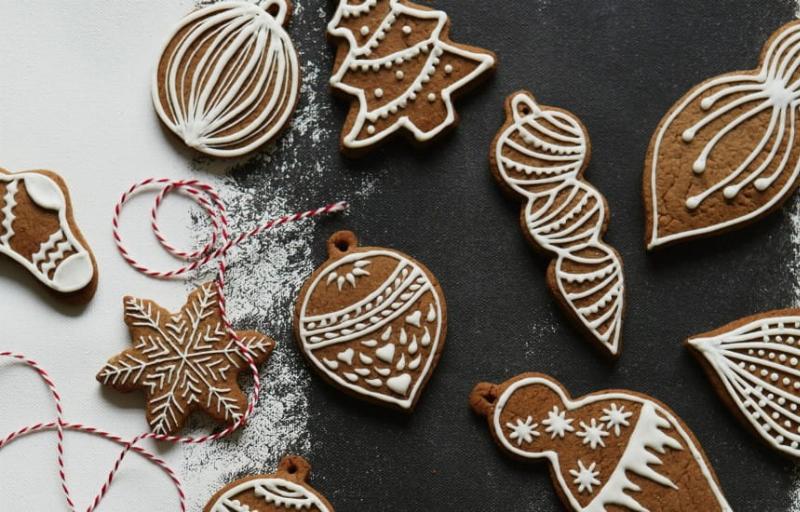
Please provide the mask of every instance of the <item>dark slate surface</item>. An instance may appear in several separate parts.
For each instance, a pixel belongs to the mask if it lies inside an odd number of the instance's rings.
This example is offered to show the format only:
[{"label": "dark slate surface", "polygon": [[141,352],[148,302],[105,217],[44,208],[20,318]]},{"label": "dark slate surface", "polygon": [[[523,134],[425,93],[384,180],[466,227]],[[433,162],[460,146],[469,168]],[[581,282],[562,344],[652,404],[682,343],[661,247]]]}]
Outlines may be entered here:
[{"label": "dark slate surface", "polygon": [[[321,120],[331,135],[316,143],[297,135],[280,142],[271,160],[245,163],[233,174],[239,181],[267,190],[282,187],[296,191],[296,208],[344,196],[353,200],[353,212],[345,218],[322,222],[316,232],[314,263],[325,260],[324,241],[335,229],[353,229],[368,243],[398,248],[424,261],[443,283],[449,308],[448,340],[443,359],[413,417],[404,417],[346,397],[316,378],[312,380],[310,433],[315,485],[326,493],[338,511],[562,511],[545,465],[515,463],[502,455],[491,440],[484,420],[474,417],[467,405],[467,394],[478,380],[501,381],[523,371],[540,371],[558,377],[575,396],[604,388],[626,388],[654,395],[680,414],[701,440],[733,507],[738,511],[790,510],[794,465],[769,451],[739,425],[715,396],[700,368],[681,345],[682,339],[752,313],[791,305],[793,251],[786,209],[742,232],[649,255],[643,250],[642,169],[647,144],[662,115],[691,86],[718,73],[755,67],[761,46],[772,31],[795,17],[793,1],[701,0],[531,0],[521,1],[437,0],[434,5],[451,13],[454,40],[495,50],[501,61],[495,78],[460,104],[461,127],[429,151],[417,151],[401,140],[357,162],[338,155],[338,133],[347,105],[328,96],[326,73],[309,77],[300,108],[307,107],[309,95],[316,94]],[[628,291],[623,355],[615,365],[607,364],[564,319],[544,285],[546,261],[532,252],[518,227],[518,206],[507,201],[493,181],[487,165],[488,145],[503,120],[502,99],[521,87],[530,89],[543,103],[570,109],[586,123],[592,137],[593,159],[586,176],[607,196],[612,212],[608,239],[624,257]],[[316,15],[321,7],[330,18],[334,2],[308,0],[290,28],[305,61],[330,69],[333,52],[323,38],[325,19]],[[375,180],[375,190],[369,196],[353,195],[351,189],[367,180]],[[286,173],[269,173],[276,163],[291,157],[294,163]],[[324,171],[311,177],[304,171],[319,163]],[[288,342],[291,333],[272,333]]]}]

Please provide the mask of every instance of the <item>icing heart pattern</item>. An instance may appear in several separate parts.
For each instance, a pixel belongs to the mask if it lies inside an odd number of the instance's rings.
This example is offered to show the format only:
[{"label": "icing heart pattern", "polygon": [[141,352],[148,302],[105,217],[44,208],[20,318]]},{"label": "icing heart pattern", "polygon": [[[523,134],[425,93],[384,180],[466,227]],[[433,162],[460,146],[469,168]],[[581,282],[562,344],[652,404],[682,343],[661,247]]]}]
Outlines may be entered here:
[{"label": "icing heart pattern", "polygon": [[529,373],[514,378],[501,385],[482,383],[476,386],[469,399],[473,409],[487,418],[491,432],[504,452],[524,460],[544,460],[552,465],[551,477],[571,511],[603,512],[609,507],[635,511],[681,511],[688,502],[707,511],[731,511],[720,489],[713,471],[691,432],[671,411],[661,404],[640,394],[618,390],[593,393],[577,400],[572,399],[558,382],[543,374]]},{"label": "icing heart pattern", "polygon": [[692,337],[687,342],[688,346],[704,365],[716,388],[726,402],[734,404],[734,410],[752,430],[771,447],[788,456],[800,458],[800,359],[800,309],[774,311],[742,319],[710,332]]},{"label": "icing heart pattern", "polygon": [[[301,293],[297,306],[296,325],[297,338],[306,357],[326,379],[360,397],[404,410],[412,410],[437,361],[443,346],[446,327],[444,299],[436,279],[419,263],[397,251],[378,248],[356,249],[354,238],[345,252],[340,251],[330,242],[331,259],[309,279]],[[337,232],[331,240],[347,236]]]},{"label": "icing heart pattern", "polygon": [[693,238],[710,236],[747,225],[777,209],[796,188],[800,164],[800,139],[797,135],[797,111],[800,104],[800,22],[793,22],[779,29],[766,44],[762,53],[760,67],[754,71],[729,73],[706,81],[693,89],[677,102],[664,118],[652,138],[645,167],[643,190],[648,216],[646,239],[648,248],[652,249]]},{"label": "icing heart pattern", "polygon": [[70,293],[79,291],[90,285],[96,276],[96,268],[93,257],[88,247],[82,239],[73,218],[72,207],[65,185],[55,174],[44,171],[25,172],[13,174],[0,170],[0,252],[18,262],[47,287],[59,293]]},{"label": "icing heart pattern", "polygon": [[625,290],[621,256],[603,240],[609,216],[606,200],[595,188],[583,179],[582,174],[589,162],[590,148],[588,133],[576,117],[564,110],[540,106],[529,92],[522,91],[511,96],[506,103],[507,120],[491,146],[491,161],[494,174],[502,186],[526,203],[521,216],[522,228],[533,245],[554,257],[548,271],[548,285],[562,307],[579,325],[588,337],[610,355],[617,356],[620,352]]}]

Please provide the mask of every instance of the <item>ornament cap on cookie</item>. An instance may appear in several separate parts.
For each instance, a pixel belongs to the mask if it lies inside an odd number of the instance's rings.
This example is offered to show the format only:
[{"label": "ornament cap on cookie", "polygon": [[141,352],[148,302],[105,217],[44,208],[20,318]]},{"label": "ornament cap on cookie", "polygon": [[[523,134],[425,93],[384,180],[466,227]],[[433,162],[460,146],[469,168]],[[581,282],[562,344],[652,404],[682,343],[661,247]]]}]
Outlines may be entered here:
[{"label": "ornament cap on cookie", "polygon": [[704,368],[718,394],[749,430],[761,438],[769,446],[786,456],[800,458],[800,332],[800,309],[785,309],[758,314],[735,321],[712,331],[689,338],[686,343]]},{"label": "ornament cap on cookie", "polygon": [[331,235],[327,245],[329,258],[306,282],[298,298],[294,320],[296,338],[305,357],[324,379],[355,397],[409,412],[413,410],[440,357],[446,334],[446,306],[443,293],[437,279],[421,263],[396,250],[377,247],[360,247],[355,235],[347,230]]},{"label": "ornament cap on cookie", "polygon": [[731,508],[723,495],[715,474],[693,434],[669,408],[652,398],[631,391],[611,390],[597,392],[574,400],[559,382],[543,374],[524,373],[501,384],[479,383],[470,395],[470,405],[476,413],[487,418],[490,430],[503,452],[522,460],[542,460],[550,463],[552,480],[566,506],[575,511],[604,511],[610,506],[619,506],[627,510],[661,512],[683,510],[682,505],[692,504],[692,510],[729,512]]},{"label": "ornament cap on cookie", "polygon": [[333,506],[307,483],[311,467],[304,457],[288,456],[281,460],[277,472],[273,474],[246,477],[229,484],[215,494],[204,508],[204,512],[243,512],[247,511],[280,512],[334,512]]},{"label": "ornament cap on cookie", "polygon": [[588,131],[576,116],[562,109],[539,105],[529,91],[518,91],[508,97],[505,104],[506,120],[490,147],[490,163],[493,175],[504,190],[525,205],[521,210],[520,221],[524,233],[532,245],[552,258],[547,274],[548,286],[562,308],[590,341],[607,355],[614,357],[620,354],[625,292],[622,257],[603,240],[610,215],[607,203],[603,195],[584,179],[583,174],[590,161],[591,149]]},{"label": "ornament cap on cookie", "polygon": [[98,272],[94,256],[79,229],[75,220],[67,186],[61,177],[51,171],[30,171],[13,173],[0,169],[0,242],[0,252],[18,262],[49,289],[66,297],[81,301],[89,300],[95,292]]},{"label": "ornament cap on cookie", "polygon": [[247,1],[227,0],[200,8],[189,15],[175,28],[164,47],[154,77],[152,94],[155,107],[162,122],[188,146],[206,154],[219,157],[235,157],[247,154],[275,138],[285,127],[296,105],[299,94],[300,69],[295,49],[282,25],[287,21],[291,8],[289,0],[269,0],[259,5]]},{"label": "ornament cap on cookie", "polygon": [[643,186],[646,215],[646,245],[649,250],[691,239],[712,236],[751,224],[780,207],[797,187],[800,170],[800,137],[797,133],[797,110],[800,105],[800,22],[794,21],[777,30],[764,46],[758,68],[750,71],[737,71],[707,80],[691,90],[675,104],[662,120],[652,138],[646,159]]}]

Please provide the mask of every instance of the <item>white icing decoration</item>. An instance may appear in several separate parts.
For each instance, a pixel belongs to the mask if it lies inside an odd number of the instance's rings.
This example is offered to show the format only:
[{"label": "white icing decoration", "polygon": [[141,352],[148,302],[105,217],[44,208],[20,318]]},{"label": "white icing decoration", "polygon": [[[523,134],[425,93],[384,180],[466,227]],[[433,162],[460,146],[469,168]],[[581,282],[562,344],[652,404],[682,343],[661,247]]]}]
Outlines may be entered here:
[{"label": "white icing decoration", "polygon": [[[367,40],[359,40],[352,31],[341,24],[343,19],[369,12],[378,3],[373,0],[357,6],[350,6],[348,0],[339,0],[337,9],[328,26],[329,35],[347,40],[349,50],[340,66],[334,73],[330,81],[332,87],[356,97],[359,102],[359,113],[351,129],[342,139],[344,146],[353,149],[364,148],[381,141],[402,127],[409,130],[419,142],[431,140],[456,121],[456,116],[452,101],[452,94],[494,66],[496,60],[491,54],[474,52],[441,40],[442,33],[447,25],[447,15],[443,11],[419,9],[405,4],[400,0],[389,0],[391,8],[381,24]],[[396,113],[401,109],[401,105],[413,100],[435,72],[444,51],[476,63],[475,69],[441,90],[441,96],[446,108],[446,117],[441,123],[426,131],[420,128],[406,115],[402,115],[390,125],[360,141],[358,137],[367,122],[373,122],[379,118],[387,118],[389,113]],[[376,71],[386,64],[400,64],[421,54],[428,54],[418,77],[409,83],[404,93],[390,102],[371,110],[364,90],[344,83],[344,78],[348,71],[356,69]],[[401,15],[437,22],[430,37],[402,50],[378,59],[370,59],[372,52],[379,44]],[[401,28],[403,34],[408,35],[412,32]]]},{"label": "white icing decoration", "polygon": [[554,406],[552,410],[548,412],[548,417],[541,423],[546,427],[545,432],[551,434],[551,438],[559,437],[563,439],[568,432],[575,432],[575,428],[571,425],[575,419],[566,418],[566,411],[560,411],[558,407]]},{"label": "white icing decoration", "polygon": [[[168,59],[162,94],[166,94],[167,105],[162,103],[157,68],[153,83],[152,96],[157,113],[166,126],[189,146],[209,155],[225,157],[241,156],[254,150],[270,140],[282,130],[294,109],[299,89],[299,64],[294,46],[283,27],[288,8],[284,0],[271,0],[260,6],[245,1],[227,0],[201,8],[184,18],[167,40],[162,51],[162,59]],[[202,45],[210,45],[191,74],[187,73],[187,61],[195,56]],[[180,37],[171,54],[165,53],[180,33]],[[275,18],[266,11],[272,7],[278,7]],[[183,91],[188,87],[190,91],[188,102],[183,98]]]},{"label": "white icing decoration", "polygon": [[579,493],[587,492],[592,495],[593,491],[593,486],[598,486],[602,483],[597,478],[599,475],[599,470],[595,470],[596,466],[596,462],[592,462],[587,468],[582,461],[578,460],[578,468],[569,470],[570,474],[575,477],[573,483],[577,485]]},{"label": "white icing decoration", "polygon": [[235,498],[240,495],[247,492],[252,492],[266,504],[276,507],[281,507],[292,510],[316,510],[320,512],[334,512],[324,504],[321,499],[300,484],[282,478],[272,477],[265,477],[245,481],[229,489],[212,504],[208,508],[209,512],[256,512],[242,506]]},{"label": "white icing decoration", "polygon": [[580,422],[580,426],[583,430],[575,434],[582,439],[584,444],[588,444],[593,451],[600,446],[605,447],[605,443],[602,439],[610,434],[603,429],[602,425],[598,425],[596,419],[592,418],[589,426],[584,422]]},{"label": "white icing decoration", "polygon": [[[346,254],[329,265],[312,280],[299,307],[300,313],[298,333],[302,349],[310,361],[335,383],[358,394],[392,404],[404,409],[410,409],[432,369],[434,357],[442,340],[443,301],[423,269],[411,259],[395,251],[376,249]],[[340,276],[345,268],[365,269],[366,263],[379,257],[392,259],[398,264],[383,282],[362,299],[337,311],[316,315],[307,314],[310,299],[317,287],[326,285],[332,274]],[[361,386],[362,378],[354,373],[341,374],[318,359],[315,351],[332,345],[352,342],[365,337],[375,337],[360,342],[359,346],[374,349],[375,362],[370,369],[384,379],[363,379],[367,386]],[[412,358],[409,340],[416,339],[406,329],[419,328],[418,346],[415,351],[419,356]],[[430,301],[427,316],[423,316],[418,303],[423,298]],[[392,329],[394,321],[407,323],[405,328]],[[393,368],[381,368],[373,365],[383,361]],[[428,350],[424,357],[419,353],[420,347]],[[414,371],[415,375],[403,372]],[[388,390],[380,389],[384,384]],[[371,365],[361,360],[365,366]]]},{"label": "white icing decoration", "polygon": [[[0,238],[0,253],[7,255],[22,265],[39,280],[53,290],[63,293],[71,293],[85,288],[94,278],[95,269],[87,248],[80,242],[72,231],[68,220],[66,199],[61,189],[56,182],[44,174],[32,172],[13,174],[0,173],[0,183],[5,183],[6,189],[3,199],[3,206],[0,211],[2,231]],[[12,248],[11,243],[14,237],[19,236],[25,237],[25,233],[15,233],[13,228],[20,191],[19,183],[24,183],[25,190],[33,202],[44,209],[54,213],[58,216],[59,228],[43,242],[29,260]],[[74,253],[64,260],[64,255],[69,252]],[[49,273],[55,269],[51,278]]]},{"label": "white icing decoration", "polygon": [[[793,190],[800,172],[800,160],[792,169],[788,169],[792,146],[796,145],[796,111],[800,103],[800,82],[792,80],[800,66],[800,23],[783,28],[765,52],[760,71],[756,74],[736,74],[723,76],[707,81],[686,97],[661,124],[654,138],[653,156],[650,168],[650,180],[652,213],[651,238],[647,243],[650,249],[678,240],[696,237],[722,231],[736,225],[741,225],[771,210]],[[745,188],[751,186],[758,192],[766,191],[788,170],[790,175],[780,190],[768,202],[739,217],[714,224],[664,236],[659,236],[659,215],[656,182],[660,148],[667,131],[686,108],[702,97],[701,108],[709,113],[682,134],[682,141],[691,144],[710,122],[738,107],[746,107],[746,111],[730,122],[716,134],[711,134],[699,157],[686,172],[701,174],[705,171],[708,160],[721,140],[744,123],[767,110],[770,115],[769,124],[763,136],[749,155],[735,165],[723,179],[685,199],[689,210],[695,209],[711,195],[721,190],[727,200],[733,199]],[[776,160],[779,164],[768,176],[762,175]],[[729,102],[720,101],[732,95],[743,93],[741,97]],[[779,156],[780,148],[785,141],[783,155]],[[775,142],[769,144],[775,135]]]},{"label": "white icing decoration", "polygon": [[601,421],[606,423],[606,427],[609,431],[613,430],[616,436],[621,435],[621,428],[629,426],[628,418],[634,414],[631,412],[626,412],[624,406],[618,407],[616,403],[612,403],[609,408],[604,408],[603,411],[604,415],[600,419]]},{"label": "white icing decoration", "polygon": [[533,442],[535,437],[539,437],[540,433],[536,429],[539,425],[534,422],[532,417],[528,416],[524,422],[519,418],[516,419],[516,423],[507,423],[506,426],[510,429],[509,439],[515,440],[518,446],[520,446],[524,443],[529,444]]},{"label": "white icing decoration", "polygon": [[[496,401],[491,421],[498,440],[505,450],[524,459],[544,459],[554,466],[552,473],[569,505],[576,511],[589,512],[605,512],[608,505],[615,504],[626,506],[637,512],[647,512],[629,493],[641,490],[625,475],[629,471],[674,489],[674,484],[653,468],[660,466],[661,460],[649,450],[664,454],[667,447],[674,450],[688,450],[703,475],[721,510],[727,512],[732,510],[707,465],[704,456],[695,445],[691,436],[674,416],[658,404],[641,396],[620,392],[598,393],[574,401],[566,396],[560,386],[546,378],[533,376],[518,379],[506,388]],[[529,386],[545,386],[559,397],[567,411],[574,411],[588,405],[606,401],[617,401],[641,404],[641,412],[621,459],[609,478],[589,505],[582,507],[577,497],[572,494],[570,484],[564,478],[558,453],[551,450],[539,452],[519,446],[505,434],[501,418],[511,396],[520,389]],[[674,433],[677,437],[670,436],[664,430]]]},{"label": "white icing decoration", "polygon": [[[595,188],[580,179],[579,174],[585,165],[588,154],[586,135],[574,117],[558,110],[540,107],[527,93],[522,92],[512,98],[513,123],[501,133],[494,151],[499,174],[506,183],[527,200],[525,217],[529,233],[537,245],[556,256],[554,267],[558,293],[586,329],[613,355],[619,354],[624,304],[624,279],[620,257],[601,239],[607,213],[603,197]],[[520,154],[548,163],[545,167],[530,166],[507,155]],[[577,265],[585,269],[582,273],[565,271],[564,266]],[[585,283],[592,285],[580,291],[568,291],[576,285]],[[525,174],[525,179],[512,176],[511,171]],[[569,199],[557,203],[562,196]]]},{"label": "white icing decoration", "polygon": [[777,311],[751,320],[736,328],[724,330],[713,336],[701,335],[688,340],[691,346],[705,357],[740,413],[760,436],[772,447],[790,456],[800,457],[800,393],[800,370],[797,366],[800,358],[800,349],[796,340],[800,339],[800,315],[795,316],[785,311]]}]

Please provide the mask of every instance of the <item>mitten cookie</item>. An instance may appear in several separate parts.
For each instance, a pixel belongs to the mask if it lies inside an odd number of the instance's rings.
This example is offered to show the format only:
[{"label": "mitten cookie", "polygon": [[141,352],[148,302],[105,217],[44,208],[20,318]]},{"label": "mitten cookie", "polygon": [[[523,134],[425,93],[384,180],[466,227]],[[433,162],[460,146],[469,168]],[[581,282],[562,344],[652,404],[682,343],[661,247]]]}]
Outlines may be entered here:
[{"label": "mitten cookie", "polygon": [[588,131],[573,114],[558,108],[540,106],[529,92],[521,91],[509,96],[505,105],[507,120],[491,144],[490,161],[493,175],[507,193],[525,203],[520,216],[521,226],[531,244],[552,258],[547,274],[548,286],[560,305],[591,342],[613,357],[619,356],[621,348],[621,335],[624,306],[624,281],[621,256],[602,240],[610,217],[606,199],[582,177],[589,163],[591,151]]},{"label": "mitten cookie", "polygon": [[156,69],[152,93],[156,110],[164,125],[190,147],[212,156],[233,157],[243,155],[272,140],[283,130],[297,103],[300,80],[300,71],[295,49],[282,25],[287,22],[291,7],[289,0],[268,0],[257,5],[251,2],[228,0],[206,6],[190,14],[176,27],[165,45]]},{"label": "mitten cookie", "polygon": [[67,186],[61,177],[51,171],[30,171],[13,174],[0,168],[0,252],[18,262],[48,288],[68,298],[83,301],[90,299],[95,292],[97,281],[97,267],[94,256],[76,224]]},{"label": "mitten cookie", "polygon": [[452,99],[473,87],[492,72],[497,60],[492,52],[479,48],[455,43],[449,40],[450,23],[446,13],[403,0],[339,0],[336,12],[328,27],[328,33],[338,46],[333,75],[330,82],[334,91],[351,97],[353,101],[342,131],[341,150],[349,156],[358,156],[386,140],[395,132],[403,130],[419,144],[428,143],[456,124],[458,118]]},{"label": "mitten cookie", "polygon": [[204,509],[204,512],[334,512],[332,505],[321,495],[306,483],[311,469],[309,463],[300,456],[288,456],[281,461],[277,472],[273,474],[253,476],[238,480],[226,486],[213,496]]},{"label": "mitten cookie", "polygon": [[[213,281],[201,286],[189,295],[187,302],[178,313],[171,313],[152,301],[128,297],[124,298],[125,318],[134,346],[111,359],[97,375],[98,382],[126,393],[141,388],[147,395],[147,420],[154,433],[164,435],[175,435],[181,430],[190,414],[196,410],[202,410],[218,422],[233,424],[240,420],[247,409],[247,398],[238,385],[239,373],[249,369],[246,361],[235,341],[227,330],[221,313],[217,288]],[[254,363],[258,365],[266,361],[274,346],[273,340],[255,331],[236,332],[243,345],[248,348]]]},{"label": "mitten cookie", "polygon": [[298,298],[294,319],[295,332],[301,351],[312,365],[327,381],[356,397],[411,412],[438,362],[445,341],[447,318],[444,296],[438,281],[428,269],[412,258],[395,250],[375,247],[359,247],[354,233],[343,231],[334,234],[328,242],[329,258],[306,282]]},{"label": "mitten cookie", "polygon": [[800,309],[788,309],[764,313],[739,320],[707,333],[694,336],[687,340],[687,345],[702,364],[720,397],[724,400],[748,428],[773,448],[788,456],[800,457],[800,368]]},{"label": "mitten cookie", "polygon": [[800,103],[800,22],[792,22],[779,29],[764,46],[759,69],[750,71],[729,73],[706,81],[693,89],[677,102],[664,118],[653,136],[647,156],[643,181],[643,190],[646,212],[646,245],[651,249],[690,239],[714,235],[750,224],[780,207],[797,187],[800,170],[800,138],[796,134],[797,108]]},{"label": "mitten cookie", "polygon": [[730,511],[711,466],[691,431],[671,410],[656,400],[638,393],[621,390],[600,391],[574,400],[558,382],[543,374],[525,373],[499,385],[483,383],[477,385],[470,396],[470,404],[477,413],[486,417],[493,436],[503,451],[520,460],[544,460],[549,462],[552,479],[563,501],[572,511],[589,511],[622,510],[659,512]]}]

